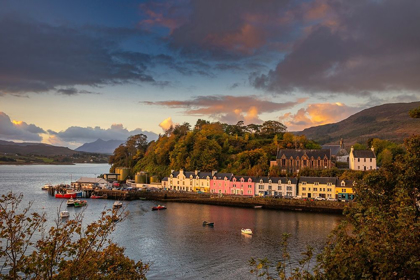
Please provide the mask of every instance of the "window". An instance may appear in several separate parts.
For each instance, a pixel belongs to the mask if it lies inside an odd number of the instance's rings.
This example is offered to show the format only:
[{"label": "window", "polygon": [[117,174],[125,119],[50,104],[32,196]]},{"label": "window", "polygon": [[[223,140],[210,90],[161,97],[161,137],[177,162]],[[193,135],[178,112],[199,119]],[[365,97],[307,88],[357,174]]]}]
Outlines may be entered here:
[{"label": "window", "polygon": [[252,185],[248,185],[248,188],[252,188]]},{"label": "window", "polygon": [[360,162],[360,158],[357,158],[358,162]]},{"label": "window", "polygon": [[306,187],[304,187],[303,186],[302,191],[306,191]]},{"label": "window", "polygon": [[264,189],[264,185],[259,185],[259,189],[261,190]]},{"label": "window", "polygon": [[280,186],[278,186],[278,190],[280,190],[281,192],[282,188],[281,186]]},{"label": "window", "polygon": [[302,193],[302,196],[306,196],[306,193]]},{"label": "window", "polygon": [[268,187],[268,190],[272,190],[272,186],[270,184]]},{"label": "window", "polygon": [[366,158],[364,158],[364,162],[366,162]]},{"label": "window", "polygon": [[302,185],[306,185],[306,182],[302,182]]},{"label": "window", "polygon": [[287,190],[290,191],[292,190],[292,187],[291,186],[287,186]]},{"label": "window", "polygon": [[327,191],[330,192],[333,190],[331,188],[327,188]]},{"label": "window", "polygon": [[307,160],[303,160],[303,165],[306,166],[307,164]]},{"label": "window", "polygon": [[315,184],[316,186],[319,185],[319,182],[314,182],[314,186]]},{"label": "window", "polygon": [[329,182],[328,181],[327,186],[332,186],[332,184],[333,183]]},{"label": "window", "polygon": [[360,170],[360,166],[358,166],[359,171]]},{"label": "window", "polygon": [[342,193],[346,193],[346,189],[342,189]]},{"label": "window", "polygon": [[327,167],[328,165],[328,160],[326,159],[324,159],[324,166]]},{"label": "window", "polygon": [[318,188],[313,188],[313,191],[318,191]]},{"label": "window", "polygon": [[282,166],[285,166],[286,164],[286,159],[282,159]]},{"label": "window", "polygon": [[372,158],[370,158],[370,162],[372,162]]}]

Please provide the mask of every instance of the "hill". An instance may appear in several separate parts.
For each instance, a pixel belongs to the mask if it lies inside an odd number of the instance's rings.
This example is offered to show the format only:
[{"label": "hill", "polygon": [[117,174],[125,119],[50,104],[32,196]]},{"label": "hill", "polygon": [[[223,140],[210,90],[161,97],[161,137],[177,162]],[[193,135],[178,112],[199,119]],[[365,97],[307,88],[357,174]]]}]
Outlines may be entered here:
[{"label": "hill", "polygon": [[413,134],[420,134],[420,119],[411,118],[408,114],[409,110],[416,108],[420,106],[420,102],[413,102],[411,103],[400,103],[386,104],[366,109],[349,117],[342,121],[336,123],[313,127],[294,133],[300,135],[304,135],[308,138],[323,144],[338,144],[340,138],[344,138],[345,144],[350,145],[357,142],[364,143],[370,138],[377,138],[389,140],[395,142],[403,142],[404,139]]},{"label": "hill", "polygon": [[66,156],[70,156],[76,153],[76,152],[66,147],[61,147],[40,143],[17,143],[10,141],[6,141],[0,140],[0,154],[9,154],[32,155],[53,156],[57,156],[61,155]]},{"label": "hill", "polygon": [[99,153],[108,154],[112,154],[116,148],[126,142],[123,140],[111,140],[105,141],[101,139],[99,139],[95,141],[90,143],[86,143],[79,147],[74,150],[77,151],[82,152]]}]

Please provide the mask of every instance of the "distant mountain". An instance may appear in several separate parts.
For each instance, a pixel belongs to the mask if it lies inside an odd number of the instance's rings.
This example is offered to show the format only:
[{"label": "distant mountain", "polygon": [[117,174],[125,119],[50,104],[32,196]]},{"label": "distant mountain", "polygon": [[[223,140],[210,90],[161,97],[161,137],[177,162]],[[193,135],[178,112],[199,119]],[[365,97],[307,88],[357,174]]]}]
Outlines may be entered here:
[{"label": "distant mountain", "polygon": [[0,140],[0,154],[10,154],[31,155],[54,156],[62,155],[67,156],[75,154],[76,152],[66,147],[61,147],[40,143],[17,143],[9,141]]},{"label": "distant mountain", "polygon": [[408,114],[409,110],[420,106],[420,102],[414,102],[410,103],[400,103],[386,104],[366,109],[349,117],[341,122],[308,128],[294,134],[304,135],[308,138],[319,142],[322,144],[338,144],[342,137],[346,146],[353,144],[357,142],[364,143],[370,138],[377,138],[390,140],[396,142],[403,142],[403,139],[413,134],[420,134],[420,119],[412,119]]},{"label": "distant mountain", "polygon": [[99,139],[94,142],[88,143],[86,143],[79,147],[74,150],[76,151],[83,152],[98,153],[109,154],[113,154],[114,150],[119,146],[124,143],[125,143],[125,140],[111,140],[105,141],[101,139]]}]

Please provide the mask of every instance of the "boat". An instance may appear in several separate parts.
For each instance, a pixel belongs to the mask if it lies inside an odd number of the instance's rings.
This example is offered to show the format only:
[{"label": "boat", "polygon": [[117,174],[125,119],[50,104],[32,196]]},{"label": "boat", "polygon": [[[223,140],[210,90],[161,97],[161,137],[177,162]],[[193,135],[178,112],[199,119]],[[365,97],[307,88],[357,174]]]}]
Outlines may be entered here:
[{"label": "boat", "polygon": [[60,218],[64,219],[62,218],[68,218],[70,215],[68,211],[61,211],[60,214]]},{"label": "boat", "polygon": [[76,199],[74,202],[74,207],[82,207],[87,205],[87,201],[86,200],[82,200]]},{"label": "boat", "polygon": [[214,226],[214,222],[208,222],[204,221],[203,224],[203,226]]},{"label": "boat", "polygon": [[52,187],[52,185],[46,184],[40,189],[45,190],[49,190],[50,187]]},{"label": "boat", "polygon": [[167,209],[166,206],[160,205],[157,206],[153,207],[152,206],[152,210],[163,210]]},{"label": "boat", "polygon": [[113,205],[113,207],[114,209],[119,208],[121,208],[123,205],[121,201],[115,201]]},{"label": "boat", "polygon": [[67,200],[67,205],[68,207],[73,206],[74,206],[74,201],[75,203],[74,199],[71,198]]},{"label": "boat", "polygon": [[255,209],[259,209],[263,207],[261,206],[254,206]]},{"label": "boat", "polygon": [[106,199],[107,197],[107,195],[105,194],[101,196],[95,195],[91,195],[90,198],[93,199]]},{"label": "boat", "polygon": [[55,198],[64,198],[68,199],[72,198],[76,198],[76,193],[70,192],[64,194],[62,193],[57,193],[55,194]]},{"label": "boat", "polygon": [[252,235],[253,233],[251,229],[243,229],[242,227],[241,232],[241,233],[246,234]]},{"label": "boat", "polygon": [[139,200],[146,200],[146,197],[140,197]]}]

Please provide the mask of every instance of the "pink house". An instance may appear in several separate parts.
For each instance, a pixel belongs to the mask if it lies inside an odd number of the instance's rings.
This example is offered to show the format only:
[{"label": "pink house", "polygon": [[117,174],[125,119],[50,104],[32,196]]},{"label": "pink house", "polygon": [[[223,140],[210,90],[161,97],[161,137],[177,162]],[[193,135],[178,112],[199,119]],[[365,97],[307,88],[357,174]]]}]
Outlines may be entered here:
[{"label": "pink house", "polygon": [[230,194],[249,196],[254,196],[255,194],[255,187],[256,177],[244,176],[233,176],[231,182]]},{"label": "pink house", "polygon": [[222,195],[220,194],[226,195],[231,194],[230,192],[230,188],[231,180],[233,176],[233,173],[218,173],[214,174],[210,182],[210,193],[217,194]]}]

